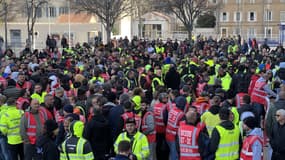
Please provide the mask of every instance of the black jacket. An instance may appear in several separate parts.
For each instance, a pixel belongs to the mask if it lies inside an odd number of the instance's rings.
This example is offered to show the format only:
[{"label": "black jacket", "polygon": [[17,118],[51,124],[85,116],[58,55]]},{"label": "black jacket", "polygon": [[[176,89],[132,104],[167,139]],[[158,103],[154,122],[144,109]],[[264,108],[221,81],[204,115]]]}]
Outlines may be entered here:
[{"label": "black jacket", "polygon": [[84,138],[85,138],[90,142],[94,156],[95,159],[104,159],[105,154],[108,154],[110,150],[111,144],[110,131],[109,127],[108,122],[104,117],[104,116],[100,114],[98,115],[94,115],[91,120],[86,125],[84,133]]},{"label": "black jacket", "polygon": [[273,152],[280,153],[284,155],[285,155],[285,145],[284,147],[285,141],[285,125],[280,125],[279,123],[275,123],[273,126],[271,136],[270,143],[273,150]]},{"label": "black jacket", "polygon": [[39,156],[37,153],[37,156],[39,159],[44,160],[59,160],[60,158],[58,149],[53,139],[49,137],[46,135],[40,137],[36,144],[37,148],[42,149],[41,152],[42,150],[42,157],[38,157]]},{"label": "black jacket", "polygon": [[179,90],[180,82],[180,76],[178,72],[173,68],[170,68],[169,73],[168,71],[165,77],[165,85],[168,87],[166,88],[171,88],[173,90]]},{"label": "black jacket", "polygon": [[[219,144],[220,141],[220,137],[219,133],[216,128],[214,128],[211,136],[210,143],[210,152],[214,154],[215,154],[216,150],[217,151]],[[235,126],[234,125],[231,121],[223,121],[225,122],[221,122],[219,125],[225,128],[225,129],[230,130],[234,129]],[[242,145],[242,138],[240,134],[239,143],[241,145],[239,145],[241,149]]]}]

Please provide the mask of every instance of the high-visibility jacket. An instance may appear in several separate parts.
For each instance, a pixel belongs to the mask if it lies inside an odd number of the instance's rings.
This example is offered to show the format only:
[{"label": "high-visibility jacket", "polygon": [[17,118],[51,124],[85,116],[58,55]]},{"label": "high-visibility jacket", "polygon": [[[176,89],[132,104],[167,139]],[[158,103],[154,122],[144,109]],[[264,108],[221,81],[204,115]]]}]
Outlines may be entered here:
[{"label": "high-visibility jacket", "polygon": [[25,81],[24,84],[20,85],[19,83],[16,83],[16,88],[23,89],[29,89],[29,91],[32,87],[32,83],[28,81]]},{"label": "high-visibility jacket", "polygon": [[[140,132],[138,130],[133,137],[132,144],[132,153],[135,154],[138,160],[143,160],[148,158],[150,153],[148,141],[146,136]],[[131,139],[127,136],[127,132],[122,132],[117,138],[114,145],[114,149],[117,154],[118,152],[118,146],[121,141],[125,140],[131,142]]]},{"label": "high-visibility jacket", "polygon": [[1,112],[0,126],[0,130],[2,134],[6,135],[8,140],[8,144],[15,145],[13,144],[18,144],[22,143],[22,139],[20,135],[20,124],[21,118],[23,114],[23,111],[16,108],[16,106],[8,106],[8,108],[4,111],[6,112]]},{"label": "high-visibility jacket", "polygon": [[[145,133],[149,127],[147,123],[146,124],[146,119],[150,116],[152,116],[154,119],[154,116],[152,112],[148,111],[144,114],[144,115],[142,119],[142,124],[141,128],[143,133]],[[150,133],[145,134],[147,137],[149,143],[153,143],[156,142],[156,133],[155,128],[154,130],[149,132]]]},{"label": "high-visibility jacket", "polygon": [[132,99],[133,103],[135,104],[134,108],[134,112],[139,115],[141,115],[141,96],[137,95],[135,95]]},{"label": "high-visibility jacket", "polygon": [[156,103],[154,106],[154,113],[155,125],[155,129],[157,133],[165,133],[166,126],[165,126],[163,117],[163,113],[167,108],[166,104],[162,103]]},{"label": "high-visibility jacket", "polygon": [[178,107],[174,107],[171,109],[170,110],[168,114],[168,119],[166,129],[166,140],[169,141],[175,141],[175,139],[177,132],[179,124],[179,123],[183,117],[184,116],[184,112],[177,108]]},{"label": "high-visibility jacket", "polygon": [[201,115],[208,110],[210,105],[206,102],[196,102],[198,101],[194,102],[193,101],[192,106],[195,106],[197,109],[198,113],[202,114]]},{"label": "high-visibility jacket", "polygon": [[[93,152],[90,149],[90,152],[86,153],[84,153],[84,147],[88,141],[83,138],[78,138],[77,143],[75,144],[70,144],[69,140],[75,137],[70,137],[62,143],[61,148],[62,152],[60,152],[60,160],[93,160],[94,158]],[[73,153],[69,152],[67,153],[68,148],[67,150],[68,145],[73,146],[75,149]],[[91,146],[90,147],[91,149]]]},{"label": "high-visibility jacket", "polygon": [[39,113],[43,115],[47,121],[48,118],[49,120],[53,120],[54,118],[53,114],[47,109],[44,107],[40,106],[39,109]]},{"label": "high-visibility jacket", "polygon": [[251,95],[253,91],[253,89],[257,80],[261,77],[260,76],[256,74],[255,74],[251,76],[251,79],[250,84],[248,89],[248,93],[251,97]]},{"label": "high-visibility jacket", "polygon": [[155,92],[156,90],[157,85],[155,85],[155,81],[158,85],[162,85],[163,87],[164,84],[161,80],[160,78],[156,77],[154,78],[153,79],[151,84],[152,88],[152,91]]},{"label": "high-visibility jacket", "polygon": [[[27,120],[27,123],[28,121],[26,128],[27,126],[26,131],[26,133],[28,137],[30,144],[36,144],[37,136],[36,138],[37,128],[37,123],[34,116],[31,112],[25,112],[24,115]],[[45,116],[39,112],[38,112],[40,120],[41,125],[44,126],[44,124],[47,119],[47,117],[43,117]]]},{"label": "high-visibility jacket", "polygon": [[124,127],[125,129],[126,121],[128,118],[134,118],[136,122],[136,128],[139,129],[140,129],[141,123],[141,117],[136,114],[135,114],[132,112],[126,112],[122,114],[121,117],[123,118],[124,122]]},{"label": "high-visibility jacket", "polygon": [[218,160],[237,160],[239,157],[239,143],[240,133],[239,128],[235,125],[234,129],[230,130],[228,130],[223,127],[219,125],[217,125],[216,128],[219,134],[220,138],[219,145],[217,150],[215,154],[215,159]]},{"label": "high-visibility jacket", "polygon": [[253,102],[261,104],[266,105],[266,100],[267,94],[264,90],[263,87],[267,84],[265,80],[262,78],[263,79],[259,78],[256,82],[253,89],[251,96],[251,102]]},{"label": "high-visibility jacket", "polygon": [[[252,160],[253,158],[253,154],[255,154],[257,153],[253,153],[252,147],[253,145],[256,141],[260,142],[260,143],[263,147],[263,142],[261,138],[259,136],[255,135],[252,135],[248,136],[244,139],[242,149],[240,155],[240,160]],[[263,158],[264,157],[260,158],[263,159]]]},{"label": "high-visibility jacket", "polygon": [[218,125],[220,123],[220,119],[218,114],[215,114],[215,115],[208,111],[204,113],[201,117],[201,121],[204,123],[205,123],[209,136],[211,137],[212,132],[216,125]]},{"label": "high-visibility jacket", "polygon": [[236,104],[237,108],[239,108],[244,104],[243,100],[242,100],[244,95],[246,95],[246,93],[238,93],[236,96]]},{"label": "high-visibility jacket", "polygon": [[44,98],[47,94],[47,92],[42,92],[42,94],[40,95],[37,93],[33,93],[31,96],[32,99],[37,99],[41,105],[41,103],[44,103]]},{"label": "high-visibility jacket", "polygon": [[230,75],[229,76],[229,72],[228,74],[227,72],[225,76],[220,78],[222,87],[223,90],[228,91],[230,88],[231,83],[232,79]]},{"label": "high-visibility jacket", "polygon": [[102,83],[104,83],[104,79],[101,77],[92,77],[91,81],[90,79],[89,82],[91,84],[95,82],[98,81]]},{"label": "high-visibility jacket", "polygon": [[198,144],[198,139],[200,132],[200,128],[194,127],[196,126],[189,125],[184,122],[180,122],[180,125],[178,129],[178,134],[180,153],[180,160],[201,160],[201,158],[200,154],[198,150],[199,149]]}]

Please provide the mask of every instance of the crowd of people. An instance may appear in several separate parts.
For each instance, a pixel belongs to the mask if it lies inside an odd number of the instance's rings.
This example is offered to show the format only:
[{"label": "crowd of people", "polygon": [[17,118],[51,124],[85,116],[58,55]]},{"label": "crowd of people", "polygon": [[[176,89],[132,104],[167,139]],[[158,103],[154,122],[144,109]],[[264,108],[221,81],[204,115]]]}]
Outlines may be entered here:
[{"label": "crowd of people", "polygon": [[[106,45],[98,42],[93,46],[86,43],[69,48],[66,39],[61,42],[62,48],[58,48],[53,40],[48,36],[46,48],[41,50],[32,50],[27,47],[17,56],[12,50],[8,49],[1,55],[0,100],[0,159],[7,160],[35,160],[39,159],[48,160],[74,160],[79,159],[94,160],[105,160],[109,159],[122,160],[220,160],[259,160],[264,159],[281,160],[285,159],[285,106],[285,51],[281,45],[272,50],[266,43],[260,44],[254,39],[242,40],[240,36],[216,39],[199,36],[194,40],[174,41],[170,39],[163,41],[158,39],[152,41],[135,38],[114,39]],[[265,145],[269,148],[267,154],[263,153]]]}]

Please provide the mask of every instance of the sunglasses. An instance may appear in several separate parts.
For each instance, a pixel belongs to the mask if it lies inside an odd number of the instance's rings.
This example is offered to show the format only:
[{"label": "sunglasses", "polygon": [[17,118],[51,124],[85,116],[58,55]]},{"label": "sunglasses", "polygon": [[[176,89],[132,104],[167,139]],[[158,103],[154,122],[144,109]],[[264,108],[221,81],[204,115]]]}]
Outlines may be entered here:
[{"label": "sunglasses", "polygon": [[275,117],[280,117],[280,115],[276,114]]}]

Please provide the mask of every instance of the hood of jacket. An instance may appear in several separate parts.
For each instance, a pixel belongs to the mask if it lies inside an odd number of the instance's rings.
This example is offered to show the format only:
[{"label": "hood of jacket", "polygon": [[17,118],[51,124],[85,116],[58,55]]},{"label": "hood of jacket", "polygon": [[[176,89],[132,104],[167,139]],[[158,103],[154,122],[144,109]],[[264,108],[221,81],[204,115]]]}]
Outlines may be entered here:
[{"label": "hood of jacket", "polygon": [[75,137],[81,138],[83,134],[84,128],[84,123],[80,121],[75,121],[71,123],[70,128],[70,134],[71,132],[72,136],[77,136]]},{"label": "hood of jacket", "polygon": [[261,137],[263,137],[263,133],[261,129],[262,128],[254,128],[254,129],[250,131],[248,135],[253,135]]}]

